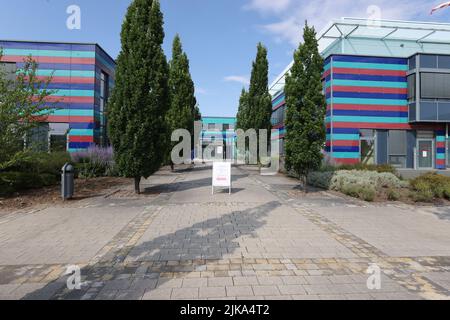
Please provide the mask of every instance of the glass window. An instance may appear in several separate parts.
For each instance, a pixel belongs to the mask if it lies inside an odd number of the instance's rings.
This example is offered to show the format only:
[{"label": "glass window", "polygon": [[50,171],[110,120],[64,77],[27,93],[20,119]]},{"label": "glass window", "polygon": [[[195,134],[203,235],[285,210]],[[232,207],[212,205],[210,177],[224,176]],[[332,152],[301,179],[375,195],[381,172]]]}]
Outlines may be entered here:
[{"label": "glass window", "polygon": [[438,120],[450,120],[450,102],[439,102],[438,105]]},{"label": "glass window", "polygon": [[209,123],[208,126],[208,130],[212,131],[216,129],[216,124],[213,123]]},{"label": "glass window", "polygon": [[446,55],[441,55],[439,56],[438,57],[438,67],[442,69],[450,69],[450,56]]},{"label": "glass window", "polygon": [[44,123],[40,124],[36,127],[32,128],[27,136],[27,147],[30,148],[35,151],[47,152],[48,150],[49,124],[47,123]]},{"label": "glass window", "polygon": [[433,55],[420,55],[420,67],[423,68],[437,68],[437,56]]},{"label": "glass window", "polygon": [[67,136],[65,135],[51,135],[50,138],[50,151],[53,152],[66,151],[67,143]]},{"label": "glass window", "polygon": [[442,99],[450,99],[450,74],[438,73],[421,73],[421,98],[437,99],[441,98]]},{"label": "glass window", "polygon": [[437,120],[437,104],[436,102],[426,101],[421,101],[420,106],[420,120],[428,120],[432,121],[433,120]]},{"label": "glass window", "polygon": [[389,164],[399,168],[406,168],[406,146],[407,142],[406,131],[402,130],[389,130],[388,137],[388,158]]},{"label": "glass window", "polygon": [[224,124],[223,127],[223,131],[228,131],[230,129],[230,125],[228,124]]},{"label": "glass window", "polygon": [[408,97],[407,95],[408,100],[415,100],[416,86],[416,74],[412,74],[407,77],[408,89]]},{"label": "glass window", "polygon": [[416,119],[416,103],[410,103],[409,106],[409,120],[411,121],[415,121]]},{"label": "glass window", "polygon": [[361,163],[366,164],[375,164],[375,140],[371,139],[362,139],[360,143],[361,143]]},{"label": "glass window", "polygon": [[411,57],[408,61],[409,65],[409,70],[412,70],[416,68],[416,56]]},{"label": "glass window", "polygon": [[388,137],[388,145],[389,155],[406,155],[406,131],[402,130],[389,130]]}]

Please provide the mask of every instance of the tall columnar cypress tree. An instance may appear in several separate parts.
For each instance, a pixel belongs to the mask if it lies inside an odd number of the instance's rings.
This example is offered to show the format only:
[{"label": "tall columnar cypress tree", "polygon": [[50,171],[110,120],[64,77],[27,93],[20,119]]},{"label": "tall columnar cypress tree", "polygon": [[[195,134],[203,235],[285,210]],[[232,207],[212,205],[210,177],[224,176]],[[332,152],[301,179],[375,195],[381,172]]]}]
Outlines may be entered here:
[{"label": "tall columnar cypress tree", "polygon": [[167,143],[167,131],[165,121],[165,114],[168,107],[168,66],[162,47],[164,37],[163,18],[158,0],[134,0],[129,7],[122,27],[121,38],[122,48],[117,61],[116,80],[109,107],[109,135],[115,151],[115,160],[122,175],[135,179],[135,193],[140,193],[140,183],[141,177],[147,178],[160,168],[164,155],[163,151]]},{"label": "tall columnar cypress tree", "polygon": [[[183,52],[180,37],[176,35],[173,42],[172,57],[169,66],[169,84],[170,106],[166,116],[166,120],[169,128],[169,136],[174,130],[181,129],[187,129],[193,136],[195,118],[199,116],[199,112],[195,95],[194,83],[191,77],[189,66],[189,61],[187,55]],[[172,142],[171,146],[173,147],[177,142]],[[171,161],[171,165],[173,169],[173,165]]]},{"label": "tall columnar cypress tree", "polygon": [[247,91],[243,87],[239,101],[238,114],[237,112],[236,121],[236,127],[239,129],[246,130],[248,129],[247,122],[248,122],[246,118],[248,111],[248,95]]},{"label": "tall columnar cypress tree", "polygon": [[319,53],[315,30],[306,23],[303,36],[304,40],[294,55],[294,64],[289,74],[286,78],[285,92],[287,109],[286,122],[285,153],[286,151],[286,169],[292,170],[302,178],[306,191],[306,181],[307,177],[310,172],[319,168],[323,157],[322,151],[325,141],[325,123],[324,119],[326,110],[326,103],[325,98],[322,92],[322,84],[321,79],[323,71],[323,59]]},{"label": "tall columnar cypress tree", "polygon": [[[253,128],[258,131],[260,129],[266,129],[270,134],[271,126],[271,121],[272,108],[271,97],[268,88],[268,79],[269,65],[267,57],[267,49],[260,43],[258,42],[256,59],[253,63],[249,89],[248,96],[247,95],[248,110],[246,118],[247,120],[247,129]],[[259,142],[258,144],[258,151],[259,149]]]}]

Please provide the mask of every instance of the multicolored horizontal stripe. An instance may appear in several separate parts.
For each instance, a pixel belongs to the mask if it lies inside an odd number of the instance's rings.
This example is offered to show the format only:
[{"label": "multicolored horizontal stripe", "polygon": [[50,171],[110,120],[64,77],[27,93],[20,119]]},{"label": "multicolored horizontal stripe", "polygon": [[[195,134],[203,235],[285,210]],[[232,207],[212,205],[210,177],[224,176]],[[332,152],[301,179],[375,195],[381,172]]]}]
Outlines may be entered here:
[{"label": "multicolored horizontal stripe", "polygon": [[3,52],[2,62],[15,62],[18,70],[24,67],[25,61],[30,55],[38,64],[37,74],[39,79],[44,81],[51,77],[51,82],[47,89],[54,91],[50,96],[46,98],[47,106],[54,109],[50,114],[43,119],[47,122],[60,123],[68,123],[70,129],[68,137],[69,151],[80,151],[98,142],[99,119],[105,115],[100,114],[99,98],[100,86],[100,76],[102,71],[108,74],[110,89],[114,84],[115,61],[102,49],[98,45],[90,44],[53,43],[35,42],[9,41],[0,41],[0,48]]},{"label": "multicolored horizontal stripe", "polygon": [[361,158],[359,129],[405,129],[410,127],[408,116],[407,97],[407,84],[406,73],[408,68],[407,59],[353,56],[341,56],[337,55],[331,57],[326,65],[324,74],[327,103],[327,114],[326,121],[327,131],[326,151],[332,159],[339,163],[351,163]]}]

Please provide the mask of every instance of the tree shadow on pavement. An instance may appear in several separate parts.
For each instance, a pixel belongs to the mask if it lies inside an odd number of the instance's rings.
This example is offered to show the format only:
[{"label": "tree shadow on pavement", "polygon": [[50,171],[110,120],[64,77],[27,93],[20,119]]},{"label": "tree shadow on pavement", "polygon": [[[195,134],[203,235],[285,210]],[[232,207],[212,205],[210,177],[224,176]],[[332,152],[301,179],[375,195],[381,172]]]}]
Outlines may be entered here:
[{"label": "tree shadow on pavement", "polygon": [[[64,276],[25,296],[24,299],[36,299],[40,300],[59,299],[141,299],[144,294],[165,286],[166,283],[175,279],[160,276],[164,273],[182,273],[184,280],[190,272],[203,272],[208,270],[208,265],[216,263],[225,257],[245,258],[242,253],[247,248],[241,248],[238,241],[241,238],[256,237],[255,232],[266,224],[264,219],[271,212],[282,205],[279,201],[273,201],[255,207],[242,210],[237,210],[205,220],[139,244],[121,245],[112,246],[111,250],[101,257],[100,261],[81,269],[82,281],[88,283],[79,290],[69,290],[66,286],[67,276]],[[124,234],[123,237],[130,237],[134,234]]]},{"label": "tree shadow on pavement", "polygon": [[[207,177],[209,178],[204,178],[195,180],[181,181],[177,182],[167,183],[151,185],[147,187],[144,186],[143,194],[149,193],[147,194],[164,193],[170,192],[185,191],[204,187],[211,186],[212,181],[212,177]],[[241,179],[248,177],[248,175],[243,174],[241,175],[232,175],[232,183],[234,183]]]}]

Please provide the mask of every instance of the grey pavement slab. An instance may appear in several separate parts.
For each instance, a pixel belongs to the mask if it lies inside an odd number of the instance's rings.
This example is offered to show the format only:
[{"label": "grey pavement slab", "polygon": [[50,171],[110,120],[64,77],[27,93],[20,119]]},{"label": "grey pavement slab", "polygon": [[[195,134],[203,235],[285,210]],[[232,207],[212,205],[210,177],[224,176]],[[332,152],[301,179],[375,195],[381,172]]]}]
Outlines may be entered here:
[{"label": "grey pavement slab", "polygon": [[41,264],[66,263],[80,263],[87,262],[102,248],[132,219],[140,212],[143,208],[123,208],[108,207],[104,208],[50,208],[31,214],[24,215],[5,224],[0,224],[0,265]]},{"label": "grey pavement slab", "polygon": [[364,240],[390,256],[450,256],[450,221],[440,219],[434,215],[422,211],[409,208],[399,208],[392,206],[369,206],[364,208],[353,207],[337,207],[332,210],[328,208],[316,208],[315,210],[324,216],[358,237]]}]

